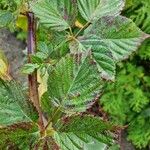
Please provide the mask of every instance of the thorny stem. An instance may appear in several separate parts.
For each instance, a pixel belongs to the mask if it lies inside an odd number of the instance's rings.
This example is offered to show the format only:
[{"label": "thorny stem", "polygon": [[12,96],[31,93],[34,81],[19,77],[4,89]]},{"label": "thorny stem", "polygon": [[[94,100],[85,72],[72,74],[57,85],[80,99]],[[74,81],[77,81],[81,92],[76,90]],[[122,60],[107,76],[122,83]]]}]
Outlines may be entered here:
[{"label": "thorny stem", "polygon": [[[44,131],[44,125],[42,112],[40,107],[39,96],[38,89],[37,74],[37,70],[35,70],[32,74],[28,75],[29,92],[29,94],[30,98],[37,110],[39,114],[39,126],[41,134],[42,135]],[[28,62],[31,63],[32,63],[31,56],[32,54],[36,53],[36,22],[34,16],[35,15],[31,12],[27,12],[27,15],[26,13],[28,20],[28,39],[27,43],[28,51]]]}]

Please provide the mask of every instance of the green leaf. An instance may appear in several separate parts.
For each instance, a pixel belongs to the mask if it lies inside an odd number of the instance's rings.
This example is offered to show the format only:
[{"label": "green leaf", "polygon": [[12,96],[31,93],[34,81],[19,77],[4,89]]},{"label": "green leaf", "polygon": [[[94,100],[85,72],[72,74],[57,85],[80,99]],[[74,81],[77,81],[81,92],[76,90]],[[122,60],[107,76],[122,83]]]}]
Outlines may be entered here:
[{"label": "green leaf", "polygon": [[84,111],[92,105],[96,97],[100,95],[101,89],[101,81],[98,75],[98,72],[92,61],[88,56],[88,55],[81,61],[80,55],[79,57],[78,55],[70,56],[69,55],[64,58],[63,58],[59,61],[54,69],[51,73],[48,80],[48,89],[49,99],[53,102],[55,106],[59,106],[60,107],[66,112],[80,112]]},{"label": "green leaf", "polygon": [[62,150],[80,150],[82,149],[87,150],[91,150],[90,147],[94,147],[97,142],[98,144],[99,149],[100,147],[105,148],[108,146],[100,141],[102,140],[98,141],[100,140],[98,139],[102,137],[102,135],[95,134],[91,135],[89,135],[85,133],[79,133],[75,134],[71,132],[72,133],[58,133],[56,132],[54,136],[54,138],[61,149]]},{"label": "green leaf", "polygon": [[72,150],[79,150],[81,149],[90,150],[90,148],[95,146],[96,143],[99,147],[105,147],[105,149],[107,145],[105,144],[112,144],[112,141],[105,131],[111,129],[112,127],[113,126],[108,123],[103,121],[100,118],[88,115],[83,116],[77,115],[69,117],[70,116],[65,117],[59,121],[56,128],[58,128],[56,134],[55,132],[54,138],[62,150],[67,150],[65,149]]},{"label": "green leaf", "polygon": [[0,10],[0,28],[7,26],[11,21],[12,21],[13,17],[10,11],[8,11]]},{"label": "green leaf", "polygon": [[86,29],[83,37],[79,37],[78,39],[83,46],[85,50],[90,48],[91,49],[94,60],[96,63],[98,68],[101,73],[102,78],[104,78],[110,80],[114,80],[115,76],[115,62],[125,59],[127,59],[131,53],[135,51],[141,43],[142,41],[148,37],[148,35],[144,34],[131,20],[121,16],[119,16],[115,18],[111,17],[105,17],[99,20],[93,24],[91,25]]},{"label": "green leaf", "polygon": [[[101,77],[108,80],[114,80],[115,74],[115,68],[116,70],[115,62],[110,51],[108,51],[108,49],[106,45],[101,41],[98,41],[98,44],[97,41],[97,37],[93,36],[89,36],[88,38],[86,37],[79,37],[78,40],[69,42],[70,52],[74,54],[81,53],[83,53],[89,49],[91,49],[91,55],[93,62],[94,63],[95,63]],[[90,38],[90,42],[89,40]]]},{"label": "green leaf", "polygon": [[[25,145],[30,140],[28,139],[32,140],[30,146],[38,147],[39,149],[43,147],[44,147],[45,143],[47,143],[47,145],[50,149],[61,148],[61,150],[69,150],[67,149],[74,150],[78,150],[83,149],[88,150],[92,150],[92,148],[98,147],[105,148],[109,145],[113,144],[112,138],[113,137],[108,135],[108,130],[112,129],[112,125],[110,123],[102,121],[101,118],[96,117],[88,115],[83,116],[77,115],[73,115],[75,116],[66,116],[58,121],[54,128],[55,128],[56,131],[55,131],[53,136],[52,137],[47,134],[47,137],[43,138],[39,140],[35,144],[35,142],[39,136],[39,132],[36,132],[32,134],[28,131],[29,132],[28,136],[24,133],[17,136],[15,133],[11,138],[10,133],[8,137],[6,136],[4,140],[10,136],[12,141],[20,136],[20,140],[17,141],[16,144],[20,149],[20,143],[23,147],[23,143]],[[22,145],[21,140],[24,140]],[[27,137],[22,137],[22,136],[26,136]]]},{"label": "green leaf", "polygon": [[48,114],[49,118],[50,116],[51,118],[54,111],[54,108],[51,101],[49,99],[48,93],[46,92],[42,95],[41,100],[41,107],[44,113],[47,114]]},{"label": "green leaf", "polygon": [[[141,42],[150,36],[146,34],[141,31],[132,21],[132,20],[122,16],[117,16],[116,18],[110,17],[106,17],[101,19],[90,26],[85,32],[85,36],[89,37],[86,42],[86,45],[89,40],[91,43],[88,44],[90,44],[97,45],[102,43],[100,42],[104,42],[108,47],[108,51],[110,51],[111,52],[114,59],[118,61],[128,58],[129,55],[136,50],[137,50],[138,46],[140,46]],[[95,40],[91,39],[91,42],[90,39],[90,37],[93,37],[94,35]]]},{"label": "green leaf", "polygon": [[[27,63],[29,64],[25,64],[22,69],[22,73],[25,74],[32,74],[35,70],[36,69],[40,66],[37,64]],[[34,58],[34,57],[33,56],[33,58]]]},{"label": "green leaf", "polygon": [[53,126],[55,130],[53,137],[55,141],[54,143],[57,143],[59,148],[60,147],[63,150],[69,149],[74,150],[74,149],[77,150],[84,149],[91,150],[91,148],[96,147],[94,146],[101,147],[105,147],[112,144],[112,135],[111,137],[108,131],[109,130],[113,129],[113,125],[108,122],[103,121],[101,118],[90,115],[74,115],[72,116],[64,116],[63,118],[59,119],[57,123]]},{"label": "green leaf", "polygon": [[135,90],[134,88],[134,94],[130,99],[129,103],[131,108],[132,108],[132,110],[138,113],[141,112],[142,109],[149,103],[149,99],[145,94],[140,88],[136,88]]},{"label": "green leaf", "polygon": [[34,144],[38,139],[40,135],[38,131],[38,128],[30,123],[29,123],[21,122],[23,123],[16,124],[9,126],[6,128],[0,128],[0,149],[10,149],[8,148],[15,149],[19,149],[17,148],[24,150],[28,150],[32,148],[33,148]]},{"label": "green leaf", "polygon": [[95,21],[103,17],[110,16],[117,16],[121,11],[123,7],[125,2],[123,1],[125,0],[112,0],[114,1],[110,0],[77,0],[78,2],[78,7],[81,14],[84,19],[89,22]]},{"label": "green leaf", "polygon": [[32,9],[35,14],[40,20],[40,22],[44,24],[46,27],[50,27],[50,28],[55,30],[60,31],[67,29],[74,24],[76,16],[76,11],[77,13],[76,7],[76,3],[75,1],[61,0],[47,0],[41,1],[39,0],[35,5],[33,2]]},{"label": "green leaf", "polygon": [[101,44],[101,45],[93,47],[92,54],[94,61],[97,65],[97,67],[100,72],[101,77],[109,80],[114,80],[115,76],[115,68],[116,70],[115,61],[114,62],[113,58],[111,54],[108,50],[106,46],[103,44]]},{"label": "green leaf", "polygon": [[145,118],[146,118],[150,117],[150,108],[147,108],[141,112],[141,116]]},{"label": "green leaf", "polygon": [[38,118],[38,114],[35,108],[30,101],[26,98],[24,94],[23,95],[22,87],[18,85],[13,81],[4,81],[0,80],[0,125],[4,126],[9,125],[16,123],[25,122],[32,122],[32,121],[36,122]]},{"label": "green leaf", "polygon": [[48,57],[52,52],[53,51],[53,47],[52,44],[48,45],[44,42],[40,41],[37,46],[40,53],[40,54],[43,53],[43,56],[41,56],[41,60],[43,58],[44,59]]},{"label": "green leaf", "polygon": [[34,149],[35,150],[35,149],[40,150],[59,150],[59,148],[55,142],[53,138],[52,140],[52,137],[45,137],[43,138],[42,138],[35,144]]},{"label": "green leaf", "polygon": [[77,133],[84,132],[88,133],[99,132],[99,133],[104,131],[112,129],[113,126],[109,123],[102,120],[101,118],[90,115],[71,115],[73,116],[68,116],[64,117],[60,120],[58,122],[56,126],[58,126],[57,129],[58,127],[57,131],[62,132],[72,132]]},{"label": "green leaf", "polygon": [[130,140],[137,148],[138,149],[143,149],[147,147],[148,144],[149,146],[150,138],[150,130],[149,126],[150,122],[150,118],[149,117],[145,118],[144,117],[139,115],[140,116],[138,116],[131,121],[133,122],[130,122],[130,125],[128,129],[128,140]]},{"label": "green leaf", "polygon": [[149,25],[150,19],[149,13],[150,7],[150,1],[148,0],[137,1],[135,0],[127,0],[126,3],[126,8],[124,12],[124,13],[127,17],[132,19],[136,24],[138,26],[143,30],[141,31],[147,32],[145,33],[150,33],[150,29]]}]

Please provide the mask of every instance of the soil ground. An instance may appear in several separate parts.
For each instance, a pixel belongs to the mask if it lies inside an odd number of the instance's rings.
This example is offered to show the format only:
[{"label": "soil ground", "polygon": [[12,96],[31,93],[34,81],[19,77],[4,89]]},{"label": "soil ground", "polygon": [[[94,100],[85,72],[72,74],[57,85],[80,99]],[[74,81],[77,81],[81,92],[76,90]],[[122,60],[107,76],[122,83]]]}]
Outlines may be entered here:
[{"label": "soil ground", "polygon": [[16,39],[15,35],[11,33],[7,30],[5,29],[1,29],[0,32],[0,50],[3,50],[5,54],[8,59],[10,66],[10,72],[14,79],[15,79],[22,82],[25,80],[25,76],[21,75],[20,70],[20,69],[24,62],[23,59],[24,61],[25,56],[23,52],[23,51],[26,47],[25,43],[24,43],[21,41]]}]

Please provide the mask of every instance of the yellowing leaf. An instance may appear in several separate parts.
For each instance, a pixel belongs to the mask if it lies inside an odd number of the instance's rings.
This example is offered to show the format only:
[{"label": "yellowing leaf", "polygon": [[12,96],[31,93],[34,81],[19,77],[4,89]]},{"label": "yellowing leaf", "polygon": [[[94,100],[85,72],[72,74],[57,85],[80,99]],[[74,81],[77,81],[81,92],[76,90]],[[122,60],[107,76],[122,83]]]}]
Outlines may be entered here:
[{"label": "yellowing leaf", "polygon": [[16,22],[16,26],[26,32],[27,30],[27,17],[23,15],[19,15]]},{"label": "yellowing leaf", "polygon": [[27,3],[24,1],[22,1],[18,9],[20,10],[20,13],[25,14],[23,13],[29,12],[29,8]]},{"label": "yellowing leaf", "polygon": [[0,78],[2,78],[4,80],[8,79],[6,80],[10,79],[10,76],[8,74],[8,65],[9,67],[8,62],[3,52],[1,50],[0,52]]},{"label": "yellowing leaf", "polygon": [[77,20],[76,19],[75,26],[79,28],[83,28],[85,26]]},{"label": "yellowing leaf", "polygon": [[48,75],[46,72],[45,75],[41,77],[39,70],[37,75],[38,77],[39,89],[38,87],[39,92],[39,96],[41,99],[41,97],[47,90],[47,85]]}]

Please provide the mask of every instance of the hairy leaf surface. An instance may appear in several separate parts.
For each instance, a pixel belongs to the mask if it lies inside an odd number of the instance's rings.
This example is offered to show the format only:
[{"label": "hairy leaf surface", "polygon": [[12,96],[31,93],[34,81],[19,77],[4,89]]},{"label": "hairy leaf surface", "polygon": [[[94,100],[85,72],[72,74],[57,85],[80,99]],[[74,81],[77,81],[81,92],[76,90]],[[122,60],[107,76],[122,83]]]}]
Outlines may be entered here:
[{"label": "hairy leaf surface", "polygon": [[98,142],[99,147],[104,147],[105,149],[107,145],[101,142],[102,138],[102,135],[100,134],[93,134],[89,135],[85,133],[78,134],[80,133],[75,134],[71,132],[69,133],[55,133],[54,138],[61,149],[62,150],[79,150],[84,149],[88,150],[89,145],[92,146],[93,146]]},{"label": "hairy leaf surface", "polygon": [[[86,29],[83,37],[79,38],[79,40],[82,44],[83,45],[88,48],[90,47],[91,48],[93,53],[93,57],[97,63],[98,69],[99,67],[100,72],[102,72],[101,76],[104,78],[114,80],[115,74],[115,62],[128,58],[131,53],[135,51],[138,47],[142,41],[148,37],[148,35],[144,34],[131,20],[121,16],[119,16],[115,18],[111,17],[105,17],[99,20],[93,24],[91,25]],[[104,48],[102,48],[102,45],[104,45]]]},{"label": "hairy leaf surface", "polygon": [[73,116],[68,116],[64,117],[60,120],[59,120],[57,124],[58,127],[58,131],[63,132],[78,132],[78,133],[82,132],[91,133],[96,132],[100,132],[98,133],[105,131],[109,129],[112,129],[112,125],[109,123],[102,120],[101,118],[90,115],[71,115]]},{"label": "hairy leaf surface", "polygon": [[111,139],[107,134],[105,131],[110,129],[113,127],[110,124],[103,121],[99,118],[92,116],[88,115],[82,116],[75,115],[75,116],[68,117],[64,118],[58,122],[57,127],[58,127],[58,131],[59,132],[55,133],[54,138],[62,150],[66,150],[66,149],[70,150],[74,150],[87,149],[87,150],[91,147],[92,147],[97,143],[98,146],[100,147],[104,147],[108,146],[105,144],[111,144]]},{"label": "hairy leaf surface", "polygon": [[69,56],[66,57],[61,59],[51,73],[48,80],[48,92],[50,100],[54,103],[55,106],[63,107],[61,108],[65,111],[69,111],[76,112],[76,111],[80,112],[84,111],[92,105],[96,97],[99,96],[101,89],[101,81],[98,75],[97,69],[96,68],[92,62],[92,60],[87,55],[81,62],[81,56],[76,55],[72,56],[67,55]]},{"label": "hairy leaf surface", "polygon": [[19,149],[17,148],[24,150],[28,150],[32,148],[33,148],[34,144],[39,137],[39,135],[38,128],[35,126],[29,123],[21,122],[23,123],[16,124],[9,126],[6,128],[0,128],[0,149]]},{"label": "hairy leaf surface", "polygon": [[94,60],[97,65],[97,67],[100,72],[101,77],[104,78],[111,80],[114,80],[115,74],[115,68],[116,70],[115,61],[114,62],[113,58],[111,54],[108,50],[106,46],[103,44],[102,44],[98,46],[93,46],[92,51],[92,56]]},{"label": "hairy leaf surface", "polygon": [[85,20],[90,22],[93,21],[98,20],[100,18],[107,16],[115,16],[119,14],[122,9],[124,5],[124,0],[112,0],[114,1],[110,0],[77,0],[78,2],[78,4],[79,10],[82,16]]},{"label": "hairy leaf surface", "polygon": [[22,92],[21,87],[20,87],[13,81],[7,82],[0,80],[0,125],[4,126],[6,125],[10,125],[16,123],[22,122],[26,122],[37,121],[38,117],[38,116],[37,112],[32,104],[28,100]]},{"label": "hairy leaf surface", "polygon": [[[85,36],[93,36],[95,37],[95,41],[91,39],[91,44],[99,44],[99,41],[101,41],[105,43],[108,47],[108,48],[115,60],[119,61],[127,58],[132,52],[136,50],[143,40],[147,38],[149,36],[142,32],[131,20],[127,18],[122,16],[119,16],[115,18],[111,17],[107,17],[103,18],[96,22],[88,28],[85,32]],[[90,37],[89,40],[90,42]],[[97,41],[96,39],[97,37]]]},{"label": "hairy leaf surface", "polygon": [[33,2],[32,9],[35,14],[40,20],[40,22],[44,24],[45,26],[50,27],[51,27],[51,29],[57,30],[61,31],[67,29],[74,24],[77,10],[76,9],[76,3],[75,1],[61,0],[47,0],[41,1],[39,0],[35,5]]},{"label": "hairy leaf surface", "polygon": [[108,47],[105,44],[105,43],[97,39],[97,37],[93,36],[89,36],[88,38],[86,37],[79,37],[78,40],[80,41],[74,41],[70,42],[70,49],[71,53],[76,53],[74,54],[80,53],[84,53],[84,51],[91,50],[91,54],[92,62],[94,63],[98,70],[101,77],[106,79],[113,80],[114,80],[115,72],[115,62],[112,55],[110,51],[108,51]]}]

